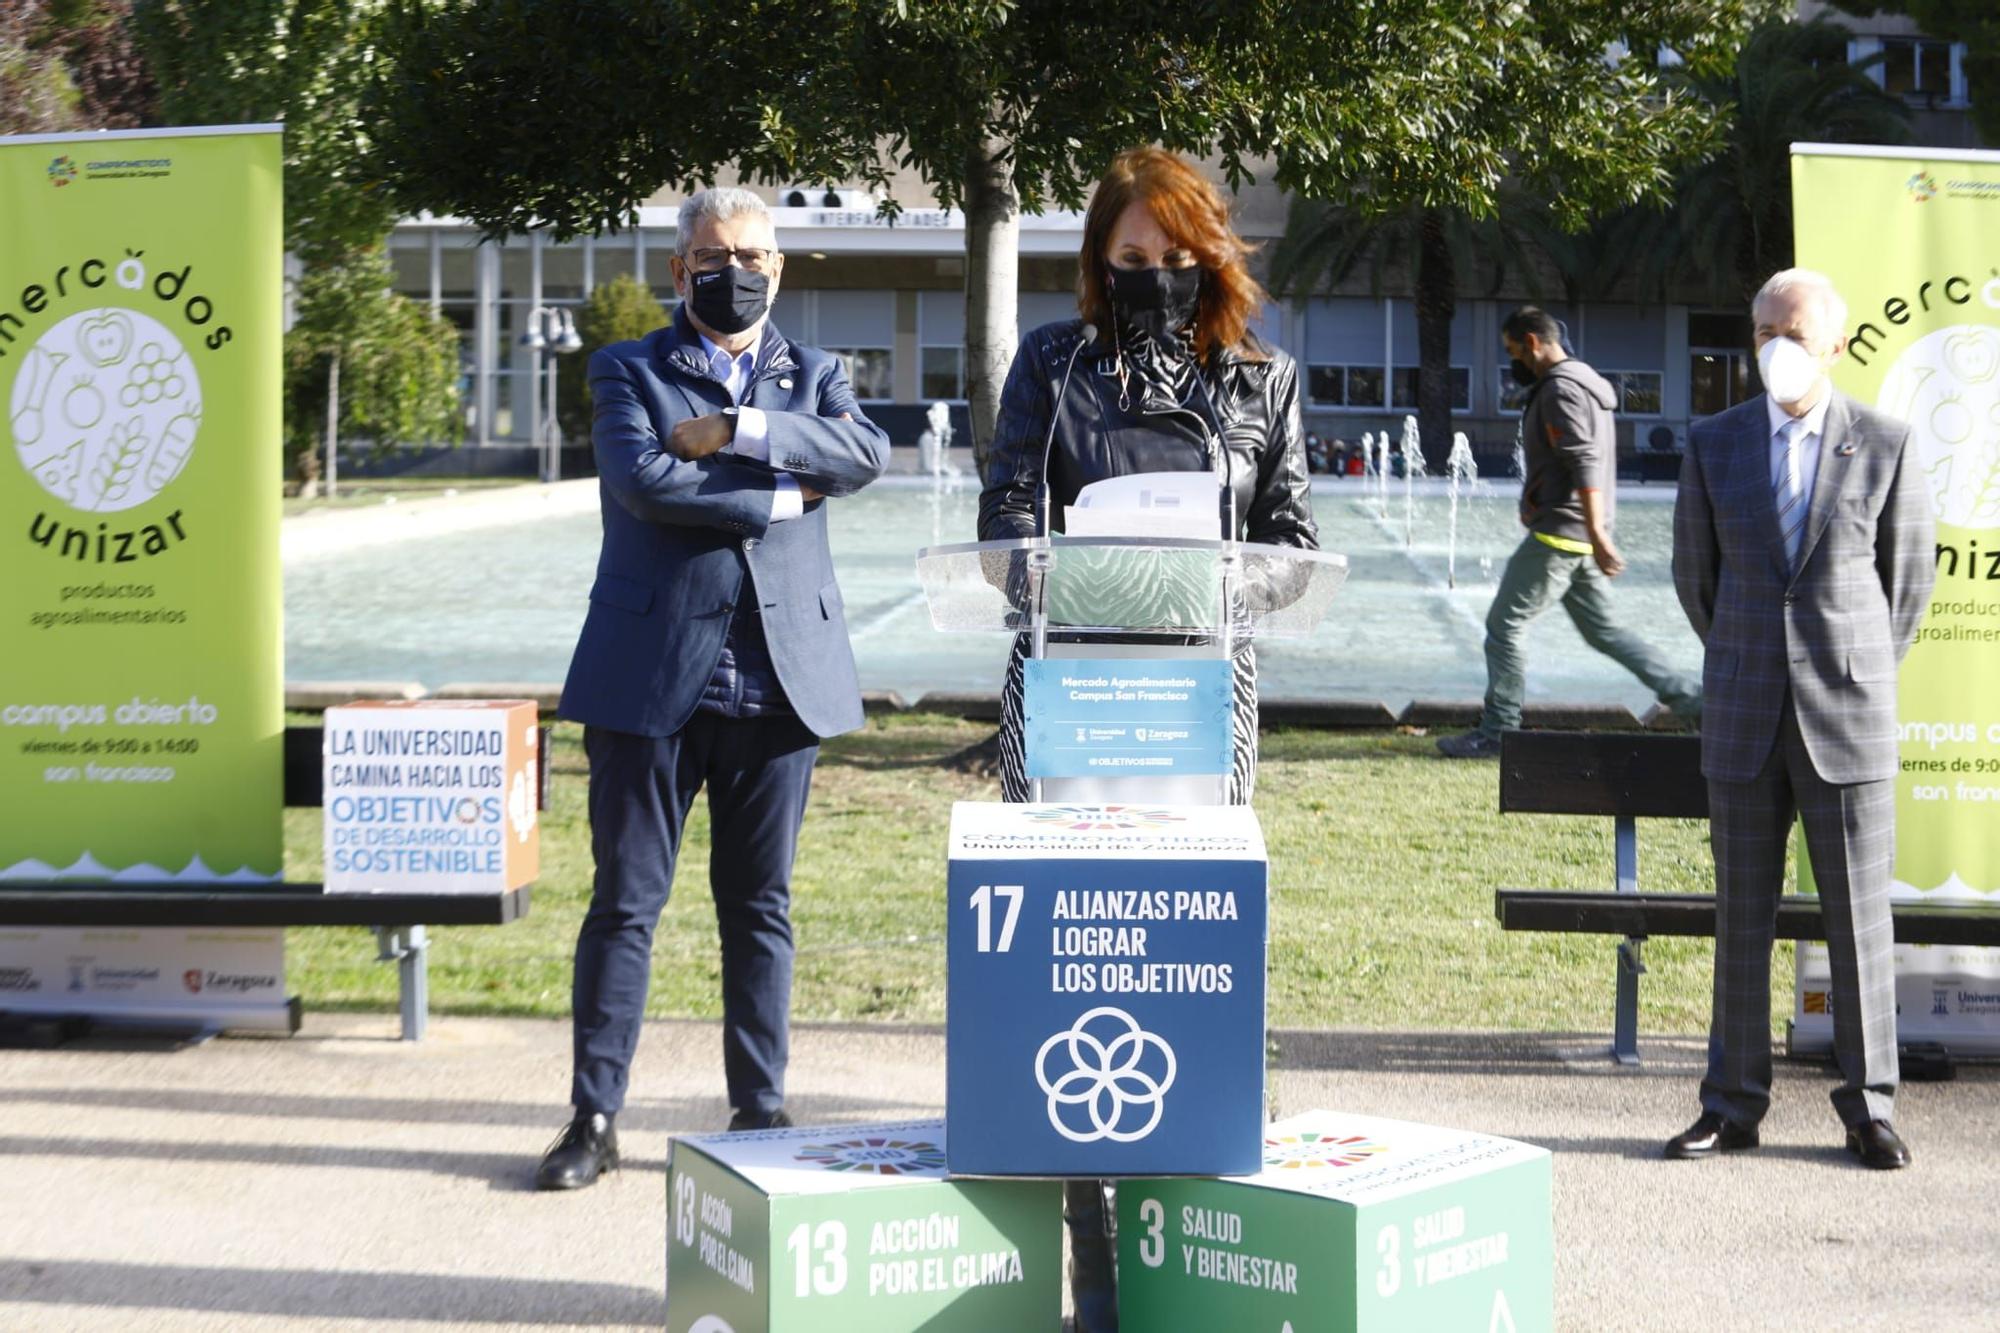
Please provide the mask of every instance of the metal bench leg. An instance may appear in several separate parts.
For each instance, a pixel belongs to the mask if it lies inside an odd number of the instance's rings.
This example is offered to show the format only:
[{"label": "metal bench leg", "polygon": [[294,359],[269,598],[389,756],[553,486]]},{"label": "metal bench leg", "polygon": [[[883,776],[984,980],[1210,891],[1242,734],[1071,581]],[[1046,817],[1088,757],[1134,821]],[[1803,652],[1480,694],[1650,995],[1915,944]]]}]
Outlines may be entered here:
[{"label": "metal bench leg", "polygon": [[425,1036],[428,1016],[427,941],[425,928],[421,925],[375,927],[381,961],[398,962],[402,1041],[421,1041]]},{"label": "metal bench leg", "polygon": [[[1616,993],[1612,1055],[1617,1063],[1636,1067],[1640,1062],[1637,1046],[1639,1009],[1639,978],[1645,970],[1642,958],[1642,940],[1628,936],[1617,945]],[[1636,818],[1620,815],[1615,823],[1616,890],[1621,893],[1638,893],[1638,850]]]}]

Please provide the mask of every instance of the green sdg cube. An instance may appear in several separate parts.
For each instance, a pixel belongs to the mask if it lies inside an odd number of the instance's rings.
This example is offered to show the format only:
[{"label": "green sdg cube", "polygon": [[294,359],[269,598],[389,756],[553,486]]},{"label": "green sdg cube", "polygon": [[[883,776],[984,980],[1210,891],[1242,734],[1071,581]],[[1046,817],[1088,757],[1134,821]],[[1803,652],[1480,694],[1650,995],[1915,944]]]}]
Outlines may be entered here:
[{"label": "green sdg cube", "polygon": [[1227,1179],[1131,1179],[1121,1184],[1117,1203],[1120,1325],[1131,1333],[1188,1329],[1257,1333],[1536,1333],[1553,1327],[1551,1156],[1546,1150],[1501,1138],[1388,1119],[1315,1111],[1270,1125],[1259,1175]]},{"label": "green sdg cube", "polygon": [[673,1142],[668,1187],[667,1297],[669,1333],[968,1333],[1055,1328],[1060,1320],[1062,1268],[1060,1185],[1052,1181],[946,1180],[943,1120],[687,1136]]}]

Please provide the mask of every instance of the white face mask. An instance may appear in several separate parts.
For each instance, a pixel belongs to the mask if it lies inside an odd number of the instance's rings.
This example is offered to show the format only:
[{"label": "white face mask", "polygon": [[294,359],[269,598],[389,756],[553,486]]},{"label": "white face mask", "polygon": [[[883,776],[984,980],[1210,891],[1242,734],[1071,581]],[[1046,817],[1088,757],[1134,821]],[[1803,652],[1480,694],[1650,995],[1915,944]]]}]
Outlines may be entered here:
[{"label": "white face mask", "polygon": [[1817,384],[1823,372],[1820,362],[1800,343],[1788,337],[1774,337],[1765,343],[1758,353],[1759,369],[1766,388],[1773,400],[1783,405],[1795,404],[1807,397]]}]

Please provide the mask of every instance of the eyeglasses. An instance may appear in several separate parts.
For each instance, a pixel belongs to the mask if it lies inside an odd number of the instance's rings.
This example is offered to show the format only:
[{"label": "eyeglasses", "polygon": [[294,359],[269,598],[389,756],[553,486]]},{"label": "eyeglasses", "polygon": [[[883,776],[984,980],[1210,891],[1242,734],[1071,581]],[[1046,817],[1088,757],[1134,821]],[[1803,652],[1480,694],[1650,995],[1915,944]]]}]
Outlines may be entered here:
[{"label": "eyeglasses", "polygon": [[752,272],[766,272],[772,267],[779,252],[773,249],[750,247],[743,248],[705,247],[692,250],[686,255],[686,262],[694,271],[706,273],[719,271],[728,265],[732,256],[741,267]]}]

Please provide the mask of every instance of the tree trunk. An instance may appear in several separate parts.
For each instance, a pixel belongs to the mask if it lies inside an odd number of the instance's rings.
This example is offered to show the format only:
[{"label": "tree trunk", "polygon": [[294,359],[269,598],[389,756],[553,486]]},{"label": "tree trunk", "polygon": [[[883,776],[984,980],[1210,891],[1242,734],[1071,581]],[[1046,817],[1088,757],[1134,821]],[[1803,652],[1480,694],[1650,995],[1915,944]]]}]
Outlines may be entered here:
[{"label": "tree trunk", "polygon": [[1427,470],[1434,474],[1443,473],[1452,445],[1451,327],[1455,312],[1456,290],[1455,261],[1449,244],[1445,215],[1440,209],[1425,209],[1420,218],[1420,240],[1416,281],[1416,310],[1419,356],[1418,419]]},{"label": "tree trunk", "polygon": [[966,217],[966,374],[975,467],[982,478],[997,419],[1002,388],[1019,339],[1017,314],[1019,203],[1003,140],[988,139],[967,155],[964,196]]},{"label": "tree trunk", "polygon": [[326,496],[331,499],[337,495],[337,457],[339,402],[340,354],[337,348],[331,357],[328,384],[328,400],[325,433],[325,460],[324,476]]}]

